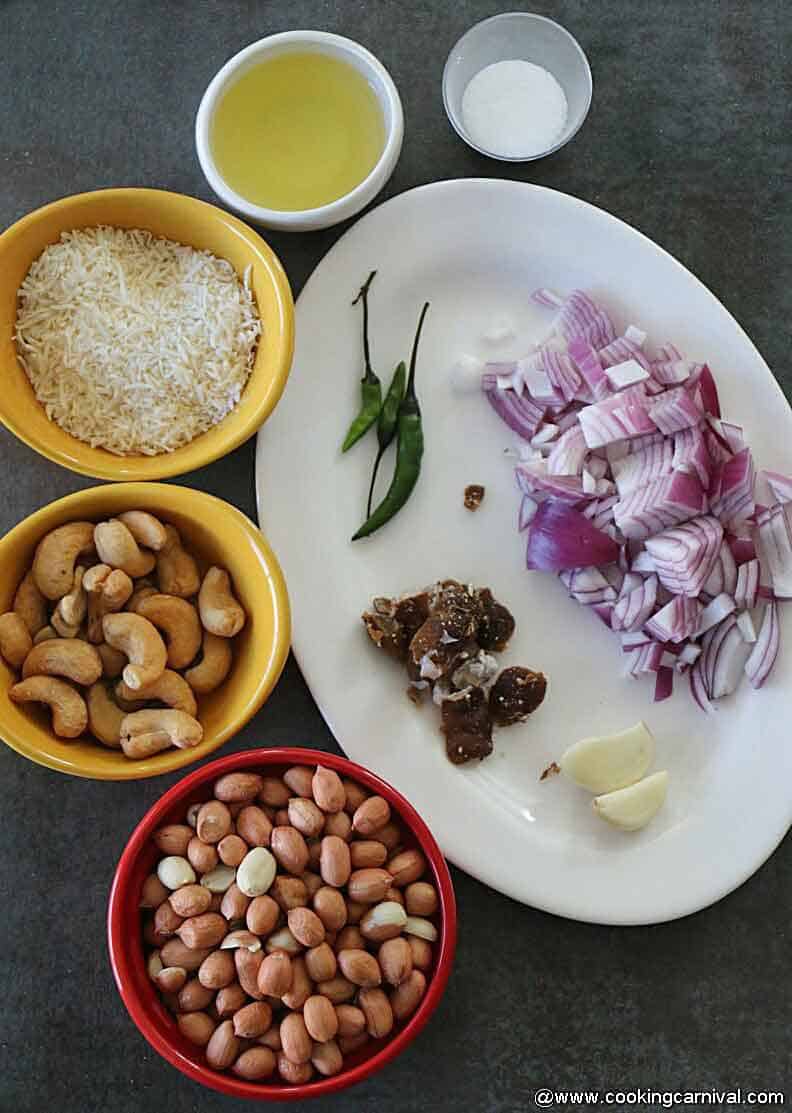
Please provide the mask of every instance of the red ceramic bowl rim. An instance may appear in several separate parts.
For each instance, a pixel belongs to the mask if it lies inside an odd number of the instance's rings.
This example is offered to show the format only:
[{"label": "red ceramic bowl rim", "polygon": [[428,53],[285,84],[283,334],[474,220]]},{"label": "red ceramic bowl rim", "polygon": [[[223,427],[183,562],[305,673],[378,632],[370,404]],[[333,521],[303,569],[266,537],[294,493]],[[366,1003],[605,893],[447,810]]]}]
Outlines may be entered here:
[{"label": "red ceramic bowl rim", "polygon": [[[197,769],[179,781],[152,806],[138,824],[123,851],[111,886],[107,923],[110,960],[116,984],[129,1015],[150,1045],[182,1073],[209,1088],[237,1097],[266,1101],[301,1100],[343,1090],[375,1074],[407,1047],[423,1029],[438,1004],[449,978],[455,949],[457,929],[455,897],[447,864],[430,830],[409,802],[395,789],[362,766],[334,754],[314,750],[286,747],[245,751],[223,757]],[[417,1011],[400,1032],[369,1059],[333,1077],[298,1085],[249,1082],[189,1061],[157,1029],[134,989],[124,916],[128,886],[137,857],[164,815],[191,791],[224,774],[247,766],[310,764],[322,764],[356,780],[388,800],[412,830],[432,866],[437,879],[441,914],[441,925],[436,968]]]}]

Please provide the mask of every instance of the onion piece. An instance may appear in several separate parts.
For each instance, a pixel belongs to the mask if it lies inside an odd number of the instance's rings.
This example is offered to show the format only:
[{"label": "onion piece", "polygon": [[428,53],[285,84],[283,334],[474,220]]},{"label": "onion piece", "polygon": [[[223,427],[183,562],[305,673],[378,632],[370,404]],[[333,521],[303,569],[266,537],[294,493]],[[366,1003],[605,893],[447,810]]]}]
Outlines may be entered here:
[{"label": "onion piece", "polygon": [[740,566],[753,560],[756,558],[756,547],[753,539],[750,535],[740,534],[742,535],[728,534],[727,540],[736,564]]},{"label": "onion piece", "polygon": [[672,463],[672,469],[697,475],[703,486],[708,488],[710,479],[711,465],[710,455],[703,434],[699,428],[687,428],[679,431],[673,437],[674,449]]},{"label": "onion piece", "polygon": [[757,521],[759,536],[763,551],[771,576],[774,595],[781,599],[792,598],[792,534],[783,506],[777,505],[761,513]]},{"label": "onion piece", "polygon": [[647,395],[642,383],[624,390],[601,401],[585,407],[580,411],[579,418],[589,448],[600,447],[614,441],[657,431],[656,425],[649,416],[649,407],[654,403]]},{"label": "onion piece", "polygon": [[580,337],[588,341],[596,348],[600,348],[611,342],[615,337],[615,329],[607,313],[600,309],[583,291],[575,290],[570,294],[561,307],[555,326],[567,341]]},{"label": "onion piece", "polygon": [[780,645],[780,628],[778,616],[778,604],[774,601],[770,601],[765,609],[760,630],[753,648],[745,664],[745,671],[749,679],[750,685],[756,689],[761,688],[767,679],[776,661]]},{"label": "onion piece", "polygon": [[654,695],[654,702],[660,702],[670,697],[673,692],[673,687],[674,673],[673,668],[666,665],[661,665],[656,674],[655,690]]},{"label": "onion piece", "polygon": [[773,495],[777,502],[782,504],[792,501],[792,478],[777,472],[765,470],[762,474],[769,486]]},{"label": "onion piece", "polygon": [[744,641],[751,644],[757,641],[757,635],[754,623],[750,612],[743,611],[737,615],[737,624]]},{"label": "onion piece", "polygon": [[560,308],[563,304],[564,299],[553,291],[547,288],[540,288],[531,293],[531,299],[534,303],[543,307],[556,309]]},{"label": "onion piece", "polygon": [[611,468],[619,495],[623,497],[636,488],[644,487],[658,479],[670,474],[673,470],[674,442],[669,438],[664,438],[659,442],[654,443],[611,463]]},{"label": "onion piece", "polygon": [[539,503],[529,495],[524,495],[521,501],[518,519],[518,531],[522,532],[527,529],[536,513]]},{"label": "onion piece", "polygon": [[611,617],[611,625],[614,630],[632,633],[637,631],[643,627],[653,612],[657,602],[658,580],[656,576],[652,575],[638,587],[618,599],[614,605]]},{"label": "onion piece", "polygon": [[644,550],[636,556],[632,563],[632,570],[637,573],[648,574],[654,573],[656,570],[654,559],[648,551]]},{"label": "onion piece", "polygon": [[634,650],[628,663],[628,674],[634,677],[647,672],[655,672],[660,668],[664,651],[661,643],[653,641]]},{"label": "onion piece", "polygon": [[616,524],[626,538],[644,539],[668,527],[703,514],[706,507],[706,496],[697,477],[679,473],[672,473],[639,490],[634,491],[614,506],[614,517]]},{"label": "onion piece", "polygon": [[621,643],[623,652],[629,652],[639,646],[647,644],[652,641],[651,637],[642,630],[631,632],[626,632],[621,634]]},{"label": "onion piece", "polygon": [[612,602],[617,598],[617,592],[597,567],[590,567],[560,572],[559,577],[568,589],[570,595],[578,602],[585,605]]},{"label": "onion piece", "polygon": [[716,709],[709,699],[703,668],[703,658],[701,655],[690,668],[690,682],[691,694],[702,711],[709,712],[715,711]]},{"label": "onion piece", "polygon": [[595,401],[603,400],[610,393],[610,385],[605,375],[600,359],[594,347],[582,338],[576,338],[570,342],[568,351],[577,369]]},{"label": "onion piece", "polygon": [[545,460],[518,464],[515,469],[518,485],[523,492],[534,496],[538,493],[543,493],[553,498],[573,504],[578,503],[587,496],[580,477],[567,475],[551,476],[546,473]]},{"label": "onion piece", "polygon": [[680,672],[694,664],[701,654],[701,646],[694,642],[690,642],[682,648],[675,665],[676,670]]},{"label": "onion piece", "polygon": [[[702,516],[679,526],[665,530],[646,540],[646,550],[662,584],[673,593],[695,597],[699,595],[718,557],[722,544],[723,530],[719,520],[710,516]],[[633,562],[633,569],[638,571],[637,562]]]},{"label": "onion piece", "polygon": [[718,639],[712,666],[711,698],[716,700],[732,694],[736,689],[742,677],[746,663],[750,653],[750,648],[743,639],[735,619],[731,615],[724,624],[731,623],[722,638]]},{"label": "onion piece", "polygon": [[750,610],[755,607],[759,587],[760,573],[760,564],[758,559],[754,559],[739,566],[738,570],[737,583],[734,595],[736,606],[741,609]]},{"label": "onion piece", "polygon": [[525,439],[529,441],[535,434],[544,417],[544,410],[525,397],[519,398],[513,390],[485,389],[485,395],[491,406],[507,425]]},{"label": "onion piece", "polygon": [[526,554],[526,566],[530,569],[555,571],[603,565],[615,562],[619,554],[619,546],[614,540],[593,525],[583,514],[562,502],[551,498],[540,505],[530,526]]},{"label": "onion piece", "polygon": [[651,374],[657,381],[665,386],[674,386],[684,384],[696,370],[700,366],[680,358],[671,360],[657,360],[651,362]]},{"label": "onion piece", "polygon": [[650,362],[641,349],[640,345],[635,343],[625,335],[615,339],[598,351],[600,362],[605,369],[615,367],[628,361],[633,361],[646,372],[647,378],[651,370]]},{"label": "onion piece", "polygon": [[656,398],[649,408],[649,416],[660,431],[666,434],[672,434],[687,428],[697,426],[703,417],[702,412],[696,405],[691,396],[682,386],[668,391]]},{"label": "onion piece", "polygon": [[692,374],[685,385],[687,389],[691,389],[696,392],[700,400],[702,408],[705,412],[717,418],[721,418],[721,412],[717,389],[714,378],[708,365],[704,362],[696,373]]},{"label": "onion piece", "polygon": [[746,448],[717,466],[711,477],[709,495],[711,512],[724,523],[735,520],[743,520],[751,516],[755,510],[754,493],[755,472],[751,452]]},{"label": "onion piece", "polygon": [[579,425],[575,424],[561,435],[555,443],[547,459],[547,469],[549,474],[556,475],[576,476],[581,474],[583,463],[588,451],[582,430]]},{"label": "onion piece", "polygon": [[633,357],[621,363],[615,364],[607,368],[605,373],[613,389],[618,391],[649,379],[649,372],[636,361]]},{"label": "onion piece", "polygon": [[724,592],[713,598],[700,613],[698,628],[695,632],[696,636],[700,636],[717,625],[736,610],[735,600],[728,594]]},{"label": "onion piece", "polygon": [[646,622],[645,628],[657,641],[678,643],[697,633],[702,613],[702,607],[698,600],[693,598],[677,595]]}]

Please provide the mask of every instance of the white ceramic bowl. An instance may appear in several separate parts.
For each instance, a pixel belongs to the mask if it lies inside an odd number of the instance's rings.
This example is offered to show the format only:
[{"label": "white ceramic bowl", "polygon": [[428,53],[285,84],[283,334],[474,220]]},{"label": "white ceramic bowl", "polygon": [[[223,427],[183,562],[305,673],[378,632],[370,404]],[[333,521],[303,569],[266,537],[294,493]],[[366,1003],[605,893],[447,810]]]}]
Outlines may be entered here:
[{"label": "white ceramic bowl", "polygon": [[[563,27],[547,17],[527,12],[513,12],[500,14],[482,21],[472,27],[460,38],[451,51],[445,66],[442,85],[444,105],[450,122],[458,134],[469,146],[489,157],[512,162],[530,161],[550,155],[569,142],[581,127],[589,111],[593,85],[591,70],[586,55],[575,38]],[[563,88],[568,104],[566,128],[555,144],[543,151],[526,156],[503,156],[482,147],[473,141],[465,128],[462,112],[462,101],[465,90],[471,79],[486,66],[506,60],[523,60],[542,66],[552,74]]]},{"label": "white ceramic bowl", "polygon": [[[210,187],[226,205],[241,216],[259,225],[286,231],[306,231],[328,227],[355,215],[377,195],[391,176],[401,151],[404,130],[402,105],[397,89],[388,72],[375,56],[354,40],[321,31],[299,30],[269,36],[250,45],[231,58],[218,72],[208,86],[200,104],[196,119],[196,145],[199,161]],[[246,70],[264,58],[297,51],[313,51],[333,56],[355,67],[366,79],[378,98],[383,116],[386,139],[380,158],[368,176],[349,193],[326,205],[306,210],[286,211],[269,209],[252,203],[231,188],[219,172],[212,155],[209,139],[212,117],[221,95]]]}]

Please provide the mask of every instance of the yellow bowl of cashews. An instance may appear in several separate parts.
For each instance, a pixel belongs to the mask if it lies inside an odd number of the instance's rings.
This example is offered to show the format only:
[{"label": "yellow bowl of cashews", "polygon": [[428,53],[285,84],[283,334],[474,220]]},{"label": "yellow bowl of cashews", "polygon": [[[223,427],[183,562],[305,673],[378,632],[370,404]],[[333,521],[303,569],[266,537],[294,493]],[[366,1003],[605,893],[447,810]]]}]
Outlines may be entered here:
[{"label": "yellow bowl of cashews", "polygon": [[[251,437],[276,406],[287,381],[293,353],[294,333],[293,301],[287,277],[275,253],[261,236],[237,218],[211,204],[189,196],[155,189],[117,187],[65,197],[27,214],[0,235],[0,362],[5,386],[0,395],[0,421],[20,439],[48,459],[83,475],[116,481],[152,480],[184,474],[223,456]],[[236,406],[221,421],[185,445],[158,455],[117,455],[76,438],[49,419],[17,357],[14,338],[18,303],[18,290],[30,268],[47,246],[57,242],[61,233],[101,225],[142,230],[210,253],[229,262],[241,278],[246,272],[263,326],[249,379]]]},{"label": "yellow bowl of cashews", "polygon": [[[60,772],[93,779],[130,780],[171,772],[203,758],[232,737],[261,707],[280,676],[290,645],[290,615],[287,589],[276,558],[260,531],[239,510],[204,492],[170,484],[129,483],[88,488],[57,500],[23,520],[0,540],[0,627],[10,613],[40,606],[41,598],[18,588],[28,572],[46,591],[57,638],[37,641],[15,668],[0,657],[0,737],[22,756]],[[80,723],[65,687],[88,700],[97,653],[108,646],[91,644],[90,622],[98,622],[107,642],[116,649],[123,671],[105,672],[107,690],[127,700],[135,726],[129,757],[118,745],[101,744],[86,731],[71,739],[55,734],[55,714],[61,733],[74,733]],[[116,611],[112,601],[116,571],[101,564],[129,534],[115,527],[121,516],[141,542],[139,550],[118,560],[143,584],[152,563],[145,536],[149,514],[168,531],[169,543],[157,556],[158,591],[136,585],[139,596]],[[89,523],[99,527],[93,552],[83,559],[82,582],[102,581],[102,593],[87,594],[92,610],[83,613],[79,636],[70,632],[76,568],[91,544]],[[223,636],[213,638],[231,658],[219,686],[210,673],[217,665],[208,650],[206,621]],[[181,547],[194,558],[201,587],[198,607],[179,558]],[[176,709],[189,680],[194,717]],[[16,702],[8,694],[21,684],[32,685],[30,701]],[[161,686],[141,710],[134,707],[135,697],[152,691],[152,684]],[[70,636],[68,663],[55,659]],[[152,753],[165,733],[174,743]],[[151,625],[162,632],[162,639],[147,640]],[[161,659],[165,642],[169,662]],[[139,569],[127,562],[141,559]],[[134,511],[146,511],[136,522]]]}]

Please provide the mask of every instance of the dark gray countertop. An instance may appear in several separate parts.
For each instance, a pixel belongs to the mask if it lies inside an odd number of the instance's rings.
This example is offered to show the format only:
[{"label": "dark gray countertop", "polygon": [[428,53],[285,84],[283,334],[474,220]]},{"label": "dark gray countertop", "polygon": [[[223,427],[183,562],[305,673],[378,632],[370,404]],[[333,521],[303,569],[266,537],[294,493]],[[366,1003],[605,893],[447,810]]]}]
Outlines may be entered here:
[{"label": "dark gray countertop", "polygon": [[[237,49],[268,33],[305,25],[348,34],[373,49],[390,69],[404,99],[406,134],[401,161],[383,197],[434,179],[464,176],[514,176],[570,192],[614,212],[666,247],[710,286],[748,331],[790,395],[789,326],[792,261],[790,70],[792,8],[783,0],[561,0],[531,5],[568,26],[588,52],[596,80],[592,112],[579,138],[552,159],[524,167],[490,162],[464,147],[447,124],[439,91],[445,54],[468,25],[500,10],[495,0],[296,0],[278,5],[254,0],[144,0],[123,4],[115,0],[6,0],[0,7],[0,227],[58,196],[115,184],[157,186],[212,199],[194,156],[192,133],[197,102],[213,73]],[[317,1110],[516,1112],[533,1106],[535,1089],[785,1090],[790,1082],[788,952],[792,902],[792,846],[789,839],[749,882],[713,908],[677,923],[652,928],[610,929],[567,922],[513,903],[456,871],[461,934],[455,971],[442,1005],[426,1031],[398,1061],[359,1089],[314,1105]],[[176,777],[120,785],[80,781],[40,769],[0,746],[2,838],[0,957],[4,995],[0,1021],[0,1110],[18,1113],[231,1110],[236,1104],[185,1079],[151,1050],[127,1016],[111,980],[104,940],[105,903],[117,857],[140,815]],[[91,483],[49,463],[2,430],[0,532],[55,497]],[[336,748],[292,660],[268,705],[225,751],[263,744],[303,743]],[[214,492],[254,516],[253,441],[183,482]],[[271,235],[296,291],[343,228],[305,235]],[[660,1100],[643,1099],[633,1108],[662,1108]]]}]

